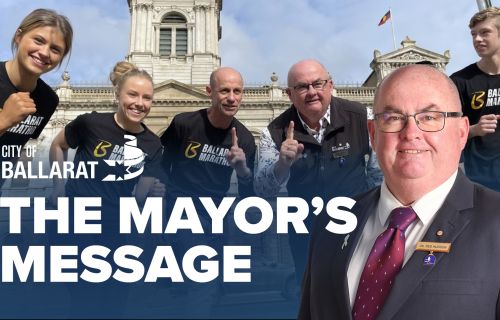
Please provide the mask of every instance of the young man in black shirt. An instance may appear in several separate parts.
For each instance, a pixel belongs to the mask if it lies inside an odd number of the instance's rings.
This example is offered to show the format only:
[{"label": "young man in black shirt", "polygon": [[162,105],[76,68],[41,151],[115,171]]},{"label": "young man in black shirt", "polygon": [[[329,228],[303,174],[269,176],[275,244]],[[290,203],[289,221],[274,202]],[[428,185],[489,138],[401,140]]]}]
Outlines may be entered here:
[{"label": "young man in black shirt", "polygon": [[470,124],[469,139],[463,154],[466,175],[472,180],[500,192],[500,133],[497,129],[497,122],[500,116],[500,8],[492,7],[475,14],[471,19],[469,25],[475,50],[479,56],[480,60],[451,75],[451,78],[457,86],[460,95],[463,114],[469,118]]}]

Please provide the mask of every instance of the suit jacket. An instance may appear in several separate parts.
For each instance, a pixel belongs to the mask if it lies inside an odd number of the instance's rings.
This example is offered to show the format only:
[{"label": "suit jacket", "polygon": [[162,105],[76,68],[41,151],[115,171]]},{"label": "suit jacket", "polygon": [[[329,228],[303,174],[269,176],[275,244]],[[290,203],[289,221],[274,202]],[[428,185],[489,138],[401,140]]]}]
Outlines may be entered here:
[{"label": "suit jacket", "polygon": [[[500,194],[484,187],[474,184],[459,170],[456,181],[425,235],[421,241],[438,242],[451,242],[451,249],[450,253],[434,253],[437,262],[431,267],[423,265],[423,261],[428,252],[415,251],[397,276],[391,291],[377,319],[441,319],[500,319]],[[360,196],[351,211],[358,216],[358,226],[349,236],[347,243],[342,249],[346,235],[332,234],[323,227],[331,220],[326,213],[322,213],[316,222],[310,244],[308,265],[303,282],[299,319],[352,319],[347,280],[347,269],[354,250],[369,215],[375,213],[380,195],[380,186]],[[444,235],[439,237],[435,234],[439,230],[444,230]]]}]

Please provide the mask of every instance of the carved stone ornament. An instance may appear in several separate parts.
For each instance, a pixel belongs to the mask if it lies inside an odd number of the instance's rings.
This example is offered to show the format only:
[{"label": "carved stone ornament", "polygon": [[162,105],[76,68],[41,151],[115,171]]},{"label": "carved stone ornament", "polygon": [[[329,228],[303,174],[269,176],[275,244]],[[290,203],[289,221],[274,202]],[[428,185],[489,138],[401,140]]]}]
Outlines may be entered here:
[{"label": "carved stone ornament", "polygon": [[55,118],[57,119],[51,119],[48,124],[49,124],[53,127],[64,127],[69,123],[72,121],[68,119]]},{"label": "carved stone ornament", "polygon": [[425,60],[424,58],[421,54],[411,51],[404,54],[399,57],[399,60]]},{"label": "carved stone ornament", "polygon": [[278,81],[278,77],[275,72],[273,72],[270,78],[273,83],[276,83]]}]

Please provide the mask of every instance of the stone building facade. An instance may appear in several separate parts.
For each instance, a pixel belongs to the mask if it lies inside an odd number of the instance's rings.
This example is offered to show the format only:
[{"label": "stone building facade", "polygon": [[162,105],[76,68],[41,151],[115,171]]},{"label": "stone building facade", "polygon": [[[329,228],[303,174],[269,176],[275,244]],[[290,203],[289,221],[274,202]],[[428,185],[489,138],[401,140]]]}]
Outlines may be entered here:
[{"label": "stone building facade", "polygon": [[[151,73],[154,83],[155,98],[150,114],[145,120],[146,125],[159,135],[164,131],[176,114],[208,107],[211,103],[205,91],[211,72],[220,66],[218,42],[223,34],[220,21],[223,0],[127,0],[131,16],[131,27],[128,60]],[[60,84],[54,88],[61,100],[58,108],[45,129],[37,140],[29,142],[38,149],[34,159],[25,157],[19,161],[42,161],[48,164],[48,154],[51,142],[56,134],[68,123],[79,115],[93,111],[102,112],[111,112],[115,110],[114,93],[111,85],[101,86],[72,84],[69,73],[64,73]],[[417,46],[415,42],[407,37],[397,50],[384,54],[375,49],[373,59],[369,64],[372,71],[361,86],[350,86],[336,85],[333,94],[338,97],[360,102],[370,111],[377,84],[392,71],[402,66],[423,61],[427,61],[444,72],[450,57],[449,52],[438,54]],[[286,93],[286,87],[279,85],[277,76],[273,73],[265,86],[245,87],[244,98],[237,116],[251,131],[258,142],[261,130],[271,121],[289,107],[290,103]],[[6,181],[3,192],[3,196],[26,196],[26,190],[30,190],[30,196],[49,196],[51,189],[50,181],[33,179]],[[262,248],[272,261],[289,262],[290,258],[282,237],[276,241],[275,235],[265,235],[265,242],[269,244]]]},{"label": "stone building facade", "polygon": [[[131,16],[130,38],[128,60],[151,73],[154,82],[155,98],[151,111],[145,122],[158,136],[162,133],[176,114],[208,107],[210,103],[205,91],[211,72],[221,65],[218,44],[224,32],[220,23],[220,13],[223,7],[223,0],[126,0]],[[24,159],[24,161],[40,160],[47,161],[47,156],[52,139],[64,126],[80,114],[93,111],[110,112],[115,110],[114,95],[111,85],[104,86],[72,84],[69,73],[64,73],[60,84],[54,88],[60,99],[59,107],[38,139],[29,143],[37,148],[36,159]],[[375,49],[373,59],[369,64],[372,71],[361,86],[344,86],[337,83],[333,95],[362,103],[370,110],[376,86],[385,76],[398,67],[426,60],[444,72],[451,55],[448,51],[438,54],[417,46],[415,42],[407,37],[397,50],[384,54]],[[284,87],[279,85],[277,76],[273,72],[267,85],[246,87],[243,102],[237,116],[249,129],[258,141],[261,130],[288,107],[290,103]],[[35,190],[35,194],[46,195],[51,187],[34,180],[7,182],[4,186],[4,195],[21,194],[28,188]]]}]

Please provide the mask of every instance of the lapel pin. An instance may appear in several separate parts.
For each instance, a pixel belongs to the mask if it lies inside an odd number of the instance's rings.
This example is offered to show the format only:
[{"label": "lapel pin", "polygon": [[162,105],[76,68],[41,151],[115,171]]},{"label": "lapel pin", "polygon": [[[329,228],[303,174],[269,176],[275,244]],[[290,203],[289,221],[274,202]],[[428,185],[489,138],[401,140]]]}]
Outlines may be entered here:
[{"label": "lapel pin", "polygon": [[348,244],[348,240],[350,236],[350,234],[347,234],[344,239],[344,241],[341,248],[343,251],[344,247],[346,247]]},{"label": "lapel pin", "polygon": [[339,164],[341,168],[343,166],[345,162],[345,158],[343,157],[342,156],[339,160]]},{"label": "lapel pin", "polygon": [[424,261],[424,266],[434,266],[436,259],[437,258],[433,255],[433,251],[429,251],[431,252],[429,254],[425,256]]},{"label": "lapel pin", "polygon": [[444,231],[440,229],[440,231],[439,229],[436,233],[436,236],[441,237],[444,235]]}]

